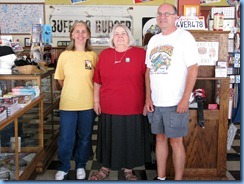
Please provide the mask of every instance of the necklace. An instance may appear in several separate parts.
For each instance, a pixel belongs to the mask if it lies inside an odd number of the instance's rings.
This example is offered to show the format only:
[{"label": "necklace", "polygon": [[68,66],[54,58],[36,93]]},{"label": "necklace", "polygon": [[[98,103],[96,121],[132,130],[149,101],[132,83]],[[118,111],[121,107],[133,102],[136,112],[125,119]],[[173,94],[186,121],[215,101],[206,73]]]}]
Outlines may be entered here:
[{"label": "necklace", "polygon": [[126,54],[128,50],[128,48],[125,53],[123,55],[119,60],[117,60],[116,51],[115,49],[115,60],[114,64],[122,63],[121,62],[122,60]]}]

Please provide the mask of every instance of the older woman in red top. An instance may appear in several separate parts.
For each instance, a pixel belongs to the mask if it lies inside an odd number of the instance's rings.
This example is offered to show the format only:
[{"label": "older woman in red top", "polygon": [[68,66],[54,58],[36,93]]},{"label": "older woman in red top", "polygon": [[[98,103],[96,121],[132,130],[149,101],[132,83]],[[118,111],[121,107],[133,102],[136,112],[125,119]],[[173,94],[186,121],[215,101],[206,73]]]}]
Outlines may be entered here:
[{"label": "older woman in red top", "polygon": [[100,53],[99,59],[94,76],[94,109],[98,116],[99,114],[98,135],[97,156],[98,162],[101,162],[103,166],[99,171],[92,173],[89,179],[92,180],[104,180],[109,174],[111,169],[116,170],[124,168],[125,178],[128,180],[138,180],[133,170],[133,167],[142,166],[145,162],[150,161],[150,149],[148,132],[149,133],[146,117],[143,116],[143,112],[145,100],[145,86],[144,77],[146,69],[145,62],[145,49],[133,46],[135,40],[132,35],[130,30],[123,24],[116,24],[111,32],[110,47],[104,50]]}]

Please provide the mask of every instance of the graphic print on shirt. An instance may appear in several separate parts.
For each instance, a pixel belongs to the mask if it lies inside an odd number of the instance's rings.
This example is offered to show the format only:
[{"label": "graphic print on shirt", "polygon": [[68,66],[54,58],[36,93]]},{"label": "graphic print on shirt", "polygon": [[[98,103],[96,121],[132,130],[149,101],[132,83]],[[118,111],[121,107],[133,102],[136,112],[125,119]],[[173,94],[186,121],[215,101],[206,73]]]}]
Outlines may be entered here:
[{"label": "graphic print on shirt", "polygon": [[173,50],[173,46],[169,45],[162,45],[164,46],[159,46],[152,49],[150,54],[151,66],[150,73],[153,74],[167,74],[168,72],[168,70],[171,64],[171,59]]},{"label": "graphic print on shirt", "polygon": [[85,69],[91,70],[92,69],[92,65],[90,60],[85,60]]}]

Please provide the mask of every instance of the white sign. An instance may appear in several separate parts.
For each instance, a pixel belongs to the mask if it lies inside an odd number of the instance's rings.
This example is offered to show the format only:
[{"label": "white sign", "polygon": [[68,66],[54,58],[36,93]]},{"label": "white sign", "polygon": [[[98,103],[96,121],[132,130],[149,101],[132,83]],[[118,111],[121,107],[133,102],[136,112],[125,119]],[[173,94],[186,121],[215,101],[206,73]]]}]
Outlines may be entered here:
[{"label": "white sign", "polygon": [[54,38],[55,36],[62,37],[69,37],[69,32],[70,28],[76,20],[77,21],[82,20],[86,22],[87,24],[91,29],[91,36],[94,37],[109,37],[110,32],[111,32],[114,25],[115,24],[121,23],[125,24],[128,28],[132,30],[132,19],[124,17],[88,17],[78,16],[80,17],[72,16],[68,17],[58,16],[53,16],[52,21],[51,19],[52,30],[52,34]]},{"label": "white sign", "polygon": [[94,6],[65,6],[56,5],[52,6],[53,12],[50,16],[49,20],[52,27],[52,33],[53,37],[69,37],[69,31],[71,27],[75,21],[82,21],[86,22],[91,29],[91,37],[97,37],[101,38],[108,37],[111,32],[114,25],[118,23],[122,23],[126,25],[130,29],[132,30],[132,16],[128,14],[127,7],[118,7],[118,8],[107,6],[100,7]]},{"label": "white sign", "polygon": [[182,16],[177,19],[176,24],[177,27],[189,30],[204,30],[205,28],[205,21],[203,16],[196,17],[192,17]]},{"label": "white sign", "polygon": [[216,65],[216,61],[218,61],[218,54],[219,46],[219,42],[197,42],[198,50],[200,58],[200,62],[199,65]]}]

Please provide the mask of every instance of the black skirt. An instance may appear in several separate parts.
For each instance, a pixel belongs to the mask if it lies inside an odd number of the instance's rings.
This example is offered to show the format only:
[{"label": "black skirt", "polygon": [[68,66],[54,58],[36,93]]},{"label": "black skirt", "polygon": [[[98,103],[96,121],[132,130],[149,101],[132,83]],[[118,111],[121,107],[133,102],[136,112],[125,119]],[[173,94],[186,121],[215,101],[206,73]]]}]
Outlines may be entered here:
[{"label": "black skirt", "polygon": [[135,167],[141,166],[145,164],[145,162],[151,162],[150,149],[149,134],[150,130],[147,118],[142,115],[131,115],[125,116],[117,115],[101,114],[99,117],[98,127],[97,150],[96,154],[98,162],[102,163],[103,166],[115,170],[121,169],[123,168],[132,169]]}]

